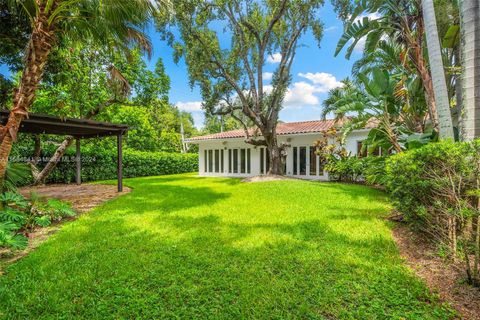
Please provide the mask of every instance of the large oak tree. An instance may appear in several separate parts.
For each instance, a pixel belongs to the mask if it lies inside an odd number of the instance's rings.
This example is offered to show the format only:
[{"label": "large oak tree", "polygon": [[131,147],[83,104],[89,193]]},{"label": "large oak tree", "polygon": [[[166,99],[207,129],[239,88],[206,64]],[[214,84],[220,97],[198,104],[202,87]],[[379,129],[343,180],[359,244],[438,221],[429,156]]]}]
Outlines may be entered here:
[{"label": "large oak tree", "polygon": [[[245,130],[245,142],[258,146],[266,146],[269,152],[270,162],[269,174],[282,174],[286,145],[278,142],[276,128],[283,100],[291,80],[290,70],[302,35],[310,31],[319,44],[323,32],[319,11],[324,2],[317,0],[265,0],[261,1],[245,0],[184,0],[175,2],[175,17],[164,17],[158,20],[158,28],[175,50],[175,56],[177,60],[184,58],[188,68],[191,85],[199,85],[203,99],[203,105],[209,114],[230,115],[241,123]],[[275,55],[278,60],[271,85],[266,85],[263,77],[265,65],[269,56]],[[175,37],[175,30],[179,30],[180,37]],[[247,121],[238,116],[238,112],[242,113]],[[253,130],[248,126],[253,123]]]}]

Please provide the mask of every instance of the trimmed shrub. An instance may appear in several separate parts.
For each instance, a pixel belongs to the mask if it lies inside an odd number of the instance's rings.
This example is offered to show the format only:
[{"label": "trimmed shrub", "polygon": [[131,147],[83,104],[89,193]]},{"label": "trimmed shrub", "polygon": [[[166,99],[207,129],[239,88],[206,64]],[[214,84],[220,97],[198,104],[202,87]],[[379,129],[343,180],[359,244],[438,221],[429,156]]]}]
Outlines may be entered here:
[{"label": "trimmed shrub", "polygon": [[[156,152],[146,152],[130,150],[126,149],[123,153],[123,174],[125,178],[135,177],[174,174],[198,171],[198,154],[187,154]],[[97,151],[87,149],[82,151],[82,182],[101,180],[116,179],[117,175],[117,157],[116,150],[105,150],[101,149]],[[70,183],[75,181],[75,151],[70,149],[63,158],[49,177],[47,183]]]},{"label": "trimmed shrub", "polygon": [[[452,256],[463,256],[469,283],[480,285],[480,221],[480,141],[458,143],[447,141],[429,144],[421,148],[392,156],[386,160],[385,179],[387,189],[396,209],[402,213],[406,220],[418,227],[430,237],[448,249]],[[473,259],[474,263],[469,262]]]}]

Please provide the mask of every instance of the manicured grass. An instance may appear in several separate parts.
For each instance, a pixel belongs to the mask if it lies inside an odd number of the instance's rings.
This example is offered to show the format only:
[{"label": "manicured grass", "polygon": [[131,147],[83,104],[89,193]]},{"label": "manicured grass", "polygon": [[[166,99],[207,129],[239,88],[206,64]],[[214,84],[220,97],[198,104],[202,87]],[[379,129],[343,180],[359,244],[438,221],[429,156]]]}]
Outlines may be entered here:
[{"label": "manicured grass", "polygon": [[389,210],[385,196],[380,192],[363,186],[297,181],[280,181],[245,184],[236,179],[199,178],[190,174],[126,180],[134,189],[132,193],[107,203],[67,225],[27,257],[7,268],[5,276],[0,276],[0,312],[4,318],[41,319],[59,318],[70,319],[76,317],[90,319],[119,318],[260,319],[446,319],[453,317],[451,311],[437,302],[418,279],[404,267],[392,239],[388,223],[381,219]]}]

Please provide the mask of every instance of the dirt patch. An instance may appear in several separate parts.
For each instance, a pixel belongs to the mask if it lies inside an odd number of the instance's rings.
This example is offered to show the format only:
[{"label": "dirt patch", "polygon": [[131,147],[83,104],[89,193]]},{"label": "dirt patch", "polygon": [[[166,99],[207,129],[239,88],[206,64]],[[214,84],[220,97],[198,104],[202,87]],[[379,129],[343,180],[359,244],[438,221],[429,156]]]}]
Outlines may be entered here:
[{"label": "dirt patch", "polygon": [[115,198],[120,195],[125,194],[131,191],[131,188],[123,187],[124,191],[118,194],[116,185],[86,184],[79,185],[69,184],[68,185],[62,184],[57,184],[53,185],[48,185],[35,187],[23,188],[19,191],[28,198],[30,193],[34,192],[45,198],[56,198],[70,203],[77,212],[82,213],[86,212],[104,202],[111,199]]},{"label": "dirt patch", "polygon": [[28,234],[29,242],[28,246],[25,250],[13,252],[6,249],[0,249],[0,275],[2,266],[9,264],[23,257],[37,247],[51,235],[58,231],[65,220],[74,220],[80,215],[88,211],[106,201],[127,193],[132,189],[125,187],[122,193],[117,193],[117,186],[111,185],[90,184],[76,185],[71,185],[58,184],[51,185],[23,188],[18,191],[28,198],[32,191],[44,198],[54,198],[69,202],[78,214],[76,217],[65,219],[61,222],[52,224],[51,226],[43,228],[37,228],[35,231]]},{"label": "dirt patch", "polygon": [[245,178],[240,181],[245,182],[261,182],[268,181],[287,180],[292,180],[293,178],[283,176],[279,175],[260,175],[256,176]]},{"label": "dirt patch", "polygon": [[432,291],[438,293],[441,299],[448,302],[462,315],[464,319],[480,319],[480,289],[472,287],[464,282],[465,276],[462,264],[448,261],[439,257],[433,244],[428,242],[420,235],[412,231],[405,225],[398,223],[393,231],[394,238],[400,251],[401,255],[406,261],[407,265],[415,272],[417,276],[424,280]]}]

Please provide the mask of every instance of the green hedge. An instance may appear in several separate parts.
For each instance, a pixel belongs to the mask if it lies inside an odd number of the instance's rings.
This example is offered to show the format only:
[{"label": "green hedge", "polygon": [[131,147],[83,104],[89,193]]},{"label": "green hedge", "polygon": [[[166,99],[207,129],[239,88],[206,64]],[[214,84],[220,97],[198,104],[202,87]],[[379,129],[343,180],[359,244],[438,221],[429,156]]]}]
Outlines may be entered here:
[{"label": "green hedge", "polygon": [[403,213],[407,218],[419,221],[428,220],[439,211],[439,207],[447,204],[450,199],[449,189],[453,186],[459,190],[452,190],[452,195],[458,192],[456,196],[467,199],[467,190],[475,188],[476,178],[474,174],[475,166],[476,149],[474,143],[466,143],[443,141],[429,144],[423,147],[392,156],[387,159],[385,170],[386,187],[397,210]]},{"label": "green hedge", "polygon": [[[124,177],[135,177],[161,175],[193,172],[198,170],[198,154],[187,154],[156,152],[145,152],[129,150],[124,150],[123,155],[123,173]],[[82,182],[101,180],[116,179],[117,175],[117,159],[116,151],[110,151],[100,150],[96,152],[92,149],[88,150],[82,150]],[[47,181],[49,183],[69,183],[75,181],[75,150],[68,150],[64,157]]]}]

